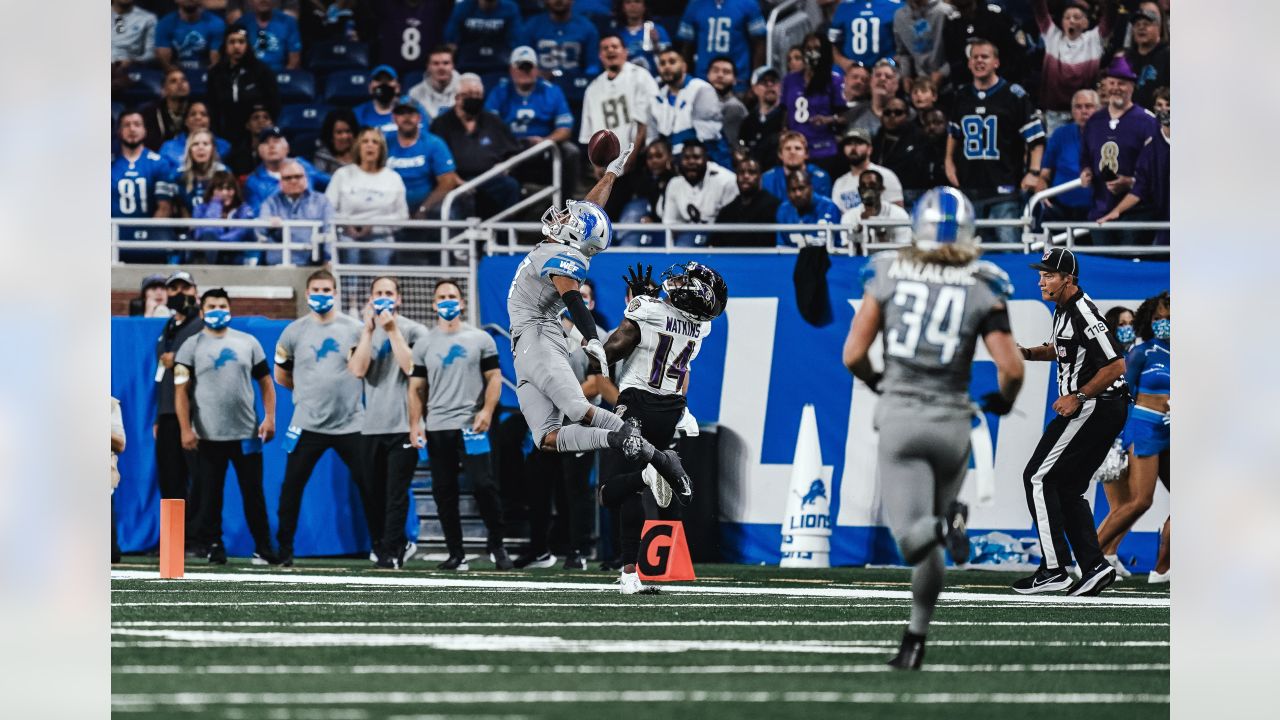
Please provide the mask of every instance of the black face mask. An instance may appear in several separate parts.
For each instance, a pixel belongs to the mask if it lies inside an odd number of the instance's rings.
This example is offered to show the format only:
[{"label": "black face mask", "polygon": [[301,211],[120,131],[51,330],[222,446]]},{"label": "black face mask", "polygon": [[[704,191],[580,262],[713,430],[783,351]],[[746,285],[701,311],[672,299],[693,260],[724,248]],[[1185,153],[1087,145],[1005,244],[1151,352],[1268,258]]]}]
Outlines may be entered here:
[{"label": "black face mask", "polygon": [[880,192],[874,189],[865,188],[859,190],[859,195],[864,205],[873,206],[879,204]]},{"label": "black face mask", "polygon": [[810,68],[817,68],[821,61],[821,53],[816,50],[809,50],[804,52],[804,59]]},{"label": "black face mask", "polygon": [[172,310],[187,317],[191,317],[196,313],[197,303],[193,297],[185,294],[170,295],[166,303],[167,307]]},{"label": "black face mask", "polygon": [[397,96],[396,89],[390,85],[385,84],[376,86],[373,90],[373,95],[376,100],[383,104],[388,104],[395,100]]},{"label": "black face mask", "polygon": [[1170,126],[1170,110],[1163,110],[1156,113],[1156,117],[1160,124],[1167,127]]},{"label": "black face mask", "polygon": [[467,115],[473,117],[477,116],[483,111],[484,105],[484,99],[476,97],[467,97],[462,100],[462,111]]}]

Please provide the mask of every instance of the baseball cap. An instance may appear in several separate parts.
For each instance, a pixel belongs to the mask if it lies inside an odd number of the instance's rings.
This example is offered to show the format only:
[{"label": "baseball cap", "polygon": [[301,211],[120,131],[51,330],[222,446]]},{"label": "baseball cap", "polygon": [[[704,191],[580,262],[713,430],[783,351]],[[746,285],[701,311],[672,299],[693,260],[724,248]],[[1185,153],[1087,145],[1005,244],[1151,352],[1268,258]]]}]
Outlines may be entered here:
[{"label": "baseball cap", "polygon": [[380,75],[386,75],[394,80],[398,80],[398,74],[394,68],[389,65],[384,64],[376,67],[370,72],[370,79],[376,79]]},{"label": "baseball cap", "polygon": [[1131,23],[1136,23],[1143,20],[1149,21],[1155,23],[1160,23],[1160,16],[1156,11],[1149,9],[1141,9],[1134,13]]},{"label": "baseball cap", "polygon": [[392,110],[392,114],[401,114],[413,112],[421,114],[421,111],[417,104],[402,98],[394,106]]},{"label": "baseball cap", "polygon": [[872,142],[870,133],[865,128],[857,127],[851,127],[844,132],[841,137],[841,144],[856,140],[869,144]]},{"label": "baseball cap", "polygon": [[164,275],[156,274],[148,274],[142,281],[140,290],[144,292],[150,288],[159,286],[162,287],[167,285],[166,279]]},{"label": "baseball cap", "polygon": [[768,75],[773,75],[775,79],[779,79],[780,75],[778,71],[770,66],[767,65],[756,68],[752,73],[751,78],[751,82],[753,85],[761,82],[764,77]]},{"label": "baseball cap", "polygon": [[1077,261],[1073,251],[1060,247],[1054,247],[1045,251],[1040,262],[1028,265],[1033,269],[1049,272],[1064,273],[1078,277],[1079,269]]},{"label": "baseball cap", "polygon": [[257,139],[258,143],[262,143],[272,138],[281,138],[285,137],[283,131],[277,126],[272,126],[261,131],[259,134]]},{"label": "baseball cap", "polygon": [[165,283],[167,285],[171,285],[177,282],[184,282],[195,287],[196,284],[191,274],[186,271],[177,271],[170,275]]},{"label": "baseball cap", "polygon": [[525,45],[517,47],[511,52],[510,59],[510,65],[514,66],[525,63],[530,63],[536,66],[538,59],[536,51],[530,46]]}]

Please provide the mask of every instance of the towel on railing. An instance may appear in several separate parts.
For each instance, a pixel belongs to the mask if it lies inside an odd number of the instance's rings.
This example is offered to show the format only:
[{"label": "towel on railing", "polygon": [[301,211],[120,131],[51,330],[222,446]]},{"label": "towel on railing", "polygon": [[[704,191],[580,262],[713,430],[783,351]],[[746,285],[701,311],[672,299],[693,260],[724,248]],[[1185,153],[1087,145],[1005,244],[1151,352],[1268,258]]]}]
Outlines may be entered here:
[{"label": "towel on railing", "polygon": [[823,326],[831,322],[832,316],[826,273],[831,266],[826,245],[811,245],[800,249],[793,274],[798,309],[804,319],[812,325]]}]

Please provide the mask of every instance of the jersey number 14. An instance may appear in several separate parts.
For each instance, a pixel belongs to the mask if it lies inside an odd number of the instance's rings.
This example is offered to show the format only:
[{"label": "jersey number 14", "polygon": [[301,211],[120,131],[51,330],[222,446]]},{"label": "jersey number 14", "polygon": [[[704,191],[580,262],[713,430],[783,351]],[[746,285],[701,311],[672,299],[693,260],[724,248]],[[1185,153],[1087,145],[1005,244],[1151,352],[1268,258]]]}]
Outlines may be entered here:
[{"label": "jersey number 14", "polygon": [[664,333],[658,333],[659,337],[654,353],[649,382],[650,387],[660,388],[666,378],[676,379],[675,388],[677,392],[683,384],[689,368],[689,363],[695,348],[696,341],[690,339],[668,367],[667,362],[674,344],[674,337]]}]

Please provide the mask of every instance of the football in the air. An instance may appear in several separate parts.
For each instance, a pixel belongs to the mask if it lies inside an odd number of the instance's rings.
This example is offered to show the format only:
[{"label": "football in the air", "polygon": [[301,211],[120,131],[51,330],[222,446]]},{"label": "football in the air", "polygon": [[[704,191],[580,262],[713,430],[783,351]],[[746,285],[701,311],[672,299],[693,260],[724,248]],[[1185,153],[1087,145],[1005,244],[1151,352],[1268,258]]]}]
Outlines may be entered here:
[{"label": "football in the air", "polygon": [[620,152],[620,143],[618,138],[611,130],[603,129],[594,134],[591,138],[588,145],[588,157],[593,164],[599,167],[604,167],[617,158]]}]

